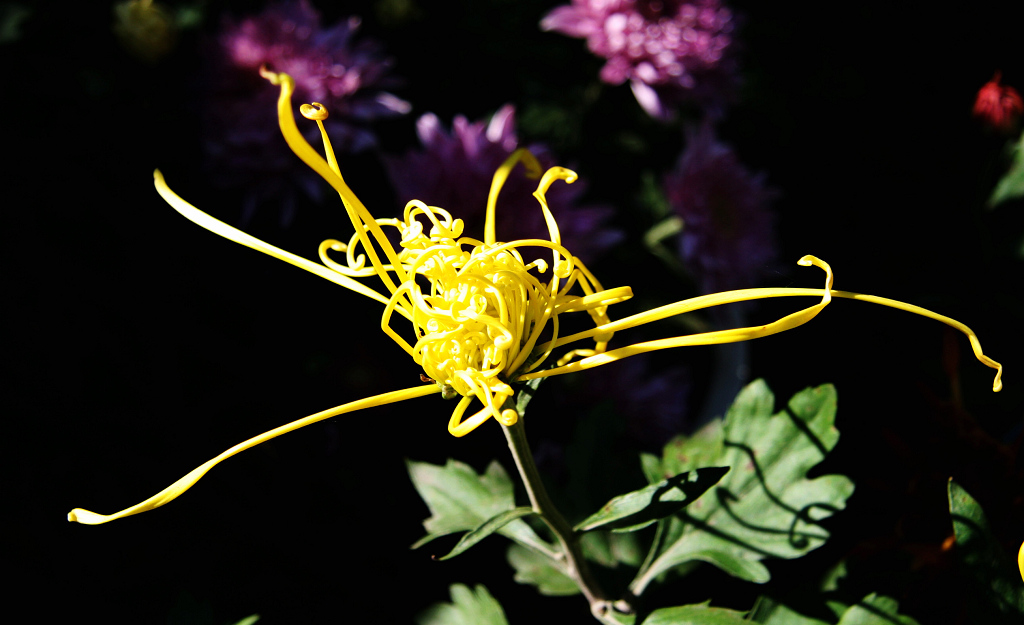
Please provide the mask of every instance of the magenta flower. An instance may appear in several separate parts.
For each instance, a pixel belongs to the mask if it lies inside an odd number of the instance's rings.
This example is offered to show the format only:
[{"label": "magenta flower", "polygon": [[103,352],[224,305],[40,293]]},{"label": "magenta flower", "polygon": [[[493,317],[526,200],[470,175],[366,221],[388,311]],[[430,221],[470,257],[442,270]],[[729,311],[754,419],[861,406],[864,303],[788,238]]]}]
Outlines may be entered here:
[{"label": "magenta flower", "polygon": [[[487,198],[494,172],[520,144],[515,132],[514,107],[506,104],[487,121],[470,122],[463,116],[455,116],[451,132],[447,132],[434,114],[425,114],[417,122],[417,133],[424,149],[388,159],[386,163],[399,200],[403,205],[411,199],[419,199],[430,205],[443,207],[462,218],[466,224],[465,235],[482,239]],[[621,240],[622,233],[605,225],[614,211],[609,206],[577,206],[577,199],[584,193],[586,185],[580,180],[572,185],[555,185],[546,192],[550,208],[558,223],[563,245],[586,263]],[[508,240],[546,238],[548,231],[533,194],[537,182],[520,175],[509,176],[501,194],[502,211],[497,214],[496,228]],[[555,161],[544,146],[531,144],[530,148],[545,169]]]},{"label": "magenta flower", "polygon": [[683,221],[683,229],[679,239],[679,252],[684,264],[694,275],[703,293],[749,287],[755,283],[757,278],[772,268],[776,257],[773,218],[769,205],[777,194],[765,186],[764,174],[752,174],[741,164],[732,149],[716,140],[710,124],[705,123],[697,131],[687,131],[687,146],[674,171],[664,178],[663,187],[670,205]]},{"label": "magenta flower", "polygon": [[599,74],[604,82],[617,85],[628,80],[639,103],[650,115],[661,118],[671,116],[671,107],[685,100],[695,101],[712,112],[719,112],[735,89],[736,77],[735,63],[732,57],[734,20],[732,12],[718,0],[696,0],[689,2],[674,0],[572,0],[572,4],[555,8],[541,22],[541,29],[586,39],[591,52],[608,60]]},{"label": "magenta flower", "polygon": [[[282,205],[282,223],[291,221],[295,200],[292,190],[298,186],[316,201],[320,199],[323,184],[307,169],[297,164],[276,129],[275,107],[276,93],[258,74],[261,66],[290,74],[295,80],[298,99],[324,103],[332,112],[325,124],[337,151],[358,152],[376,144],[368,123],[375,119],[408,113],[411,105],[386,91],[399,85],[390,74],[391,61],[383,56],[380,46],[364,38],[354,38],[361,21],[353,16],[327,29],[321,28],[319,13],[305,0],[274,4],[261,13],[235,22],[227,17],[211,55],[214,68],[210,77],[210,102],[207,108],[206,159],[217,181],[225,186],[243,187],[247,194],[243,221],[253,214],[257,201]],[[314,127],[309,138],[318,141]]]}]

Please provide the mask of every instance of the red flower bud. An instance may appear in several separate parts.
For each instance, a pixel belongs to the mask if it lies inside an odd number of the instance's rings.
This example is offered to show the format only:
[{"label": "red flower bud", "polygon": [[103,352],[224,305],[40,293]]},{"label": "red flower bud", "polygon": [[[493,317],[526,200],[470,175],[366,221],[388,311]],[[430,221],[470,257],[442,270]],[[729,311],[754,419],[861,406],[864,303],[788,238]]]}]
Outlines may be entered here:
[{"label": "red flower bud", "polygon": [[1000,86],[1001,73],[997,71],[992,80],[987,83],[979,90],[973,109],[974,115],[982,119],[985,124],[1000,132],[1009,132],[1015,125],[1019,117],[1024,111],[1024,102],[1018,92],[1010,86]]}]

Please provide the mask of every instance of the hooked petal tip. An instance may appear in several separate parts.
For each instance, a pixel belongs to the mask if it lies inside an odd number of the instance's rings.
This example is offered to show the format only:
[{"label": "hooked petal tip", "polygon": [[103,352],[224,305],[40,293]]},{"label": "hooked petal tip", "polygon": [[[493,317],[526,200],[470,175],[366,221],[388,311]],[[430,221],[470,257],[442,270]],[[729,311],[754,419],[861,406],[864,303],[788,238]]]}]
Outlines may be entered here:
[{"label": "hooked petal tip", "polygon": [[314,102],[311,104],[302,104],[300,107],[300,113],[307,119],[318,121],[324,120],[328,118],[329,114],[326,106],[318,102]]},{"label": "hooked petal tip", "polygon": [[106,516],[94,513],[80,508],[76,508],[69,512],[67,516],[69,522],[78,523],[88,525],[95,525],[104,523],[108,520]]}]

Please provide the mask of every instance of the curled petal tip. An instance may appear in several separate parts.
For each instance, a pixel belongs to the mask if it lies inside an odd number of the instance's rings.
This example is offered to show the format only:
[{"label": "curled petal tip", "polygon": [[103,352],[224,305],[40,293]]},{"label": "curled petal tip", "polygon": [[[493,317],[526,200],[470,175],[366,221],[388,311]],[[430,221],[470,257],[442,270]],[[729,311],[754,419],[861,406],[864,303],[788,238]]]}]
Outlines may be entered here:
[{"label": "curled petal tip", "polygon": [[91,525],[100,524],[106,522],[106,517],[80,508],[76,508],[69,512],[67,516],[69,522]]},{"label": "curled petal tip", "polygon": [[803,266],[809,266],[813,265],[815,260],[818,260],[812,255],[805,255],[798,260],[798,265]]},{"label": "curled petal tip", "polygon": [[287,84],[290,90],[294,88],[294,82],[290,75],[283,73],[279,73],[273,72],[267,69],[266,65],[261,65],[259,72],[260,76],[269,81],[273,85]]},{"label": "curled petal tip", "polygon": [[314,102],[311,104],[302,104],[300,107],[300,113],[307,119],[318,121],[321,121],[327,119],[329,115],[327,108],[322,103]]},{"label": "curled petal tip", "polygon": [[518,420],[519,415],[515,410],[511,409],[505,409],[500,413],[499,420],[503,425],[510,426],[515,424]]}]

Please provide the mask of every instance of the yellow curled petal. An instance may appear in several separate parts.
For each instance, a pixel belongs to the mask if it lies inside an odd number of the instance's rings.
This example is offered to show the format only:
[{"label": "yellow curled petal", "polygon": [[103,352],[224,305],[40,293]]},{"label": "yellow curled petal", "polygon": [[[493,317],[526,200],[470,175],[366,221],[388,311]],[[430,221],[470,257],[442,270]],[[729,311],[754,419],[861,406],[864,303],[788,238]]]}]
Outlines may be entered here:
[{"label": "yellow curled petal", "polygon": [[523,162],[528,177],[535,178],[541,176],[541,166],[534,155],[525,148],[519,148],[512,153],[495,172],[489,192],[486,209],[484,242],[490,244],[496,243],[495,222],[495,215],[497,198],[510,173],[517,163]]},{"label": "yellow curled petal", "polygon": [[77,508],[68,513],[68,521],[91,525],[101,524],[157,508],[177,498],[191,487],[211,469],[220,462],[254,446],[281,435],[320,421],[339,415],[367,408],[396,402],[437,393],[442,390],[435,383],[382,394],[366,398],[311,415],[259,435],[233,447],[195,469],[156,495],[136,505],[111,515],[104,515]]},{"label": "yellow curled petal", "polygon": [[472,395],[462,397],[453,412],[450,419],[448,427],[449,433],[456,437],[460,437],[464,436],[473,430],[489,418],[490,414],[486,407],[469,419],[463,422],[462,418],[474,398]]},{"label": "yellow curled petal", "polygon": [[868,302],[905,311],[939,321],[958,330],[967,336],[975,356],[981,363],[996,370],[992,391],[999,392],[1002,388],[1002,365],[984,354],[976,334],[966,325],[954,319],[917,306],[886,298],[858,293],[831,289],[833,279],[831,271],[827,264],[812,256],[805,256],[798,263],[804,266],[815,265],[827,270],[826,289],[792,288],[770,288],[748,289],[716,293],[689,299],[653,309],[615,321],[597,325],[589,330],[554,339],[538,346],[535,350],[548,352],[560,346],[612,332],[617,332],[684,313],[729,303],[778,297],[810,296],[823,298],[819,304],[790,315],[766,326],[711,332],[646,342],[589,357],[574,363],[544,371],[529,373],[517,377],[516,382],[590,368],[632,355],[654,350],[693,345],[707,345],[748,340],[791,329],[810,320],[834,297]]}]

